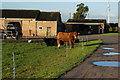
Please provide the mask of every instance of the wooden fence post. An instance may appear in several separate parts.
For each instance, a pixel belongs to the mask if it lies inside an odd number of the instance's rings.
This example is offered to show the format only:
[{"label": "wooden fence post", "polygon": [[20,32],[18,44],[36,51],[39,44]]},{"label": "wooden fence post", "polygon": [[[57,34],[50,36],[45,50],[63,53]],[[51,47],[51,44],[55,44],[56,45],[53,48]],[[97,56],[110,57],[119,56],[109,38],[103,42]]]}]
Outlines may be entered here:
[{"label": "wooden fence post", "polygon": [[13,60],[13,76],[14,80],[15,80],[16,76],[16,73],[15,62],[14,52],[12,52]]},{"label": "wooden fence post", "polygon": [[83,41],[84,39],[82,37],[82,49],[84,49],[84,45]]},{"label": "wooden fence post", "polygon": [[68,42],[66,42],[66,57],[68,57]]}]

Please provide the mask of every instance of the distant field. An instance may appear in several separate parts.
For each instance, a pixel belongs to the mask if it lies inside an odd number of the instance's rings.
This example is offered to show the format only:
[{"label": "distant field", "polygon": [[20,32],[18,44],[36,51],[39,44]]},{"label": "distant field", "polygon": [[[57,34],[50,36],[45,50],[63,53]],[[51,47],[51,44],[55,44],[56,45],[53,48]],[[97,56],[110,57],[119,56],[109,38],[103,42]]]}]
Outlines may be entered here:
[{"label": "distant field", "polygon": [[106,33],[104,34],[100,34],[103,35],[120,35],[120,33]]},{"label": "distant field", "polygon": [[68,57],[66,57],[66,50],[65,45],[62,45],[60,49],[57,48],[57,46],[53,46],[47,47],[44,42],[43,44],[37,43],[12,43],[4,42],[3,40],[2,58],[2,71],[3,69],[2,77],[5,78],[13,78],[13,69],[12,56],[12,52],[15,52],[16,70],[16,77],[19,78],[57,78],[62,74],[69,70],[73,67],[77,65],[87,58],[99,45],[99,44],[103,42],[100,40],[92,40],[88,41],[87,47],[86,45],[86,42],[84,42],[84,47],[82,50],[82,42],[78,43],[75,44],[75,48],[71,49],[68,49]]}]

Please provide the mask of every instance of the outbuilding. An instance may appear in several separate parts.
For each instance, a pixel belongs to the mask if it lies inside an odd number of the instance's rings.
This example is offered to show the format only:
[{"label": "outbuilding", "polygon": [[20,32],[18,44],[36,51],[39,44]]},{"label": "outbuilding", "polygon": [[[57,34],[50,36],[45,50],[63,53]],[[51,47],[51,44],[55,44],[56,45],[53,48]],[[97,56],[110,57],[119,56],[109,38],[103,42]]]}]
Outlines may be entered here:
[{"label": "outbuilding", "polygon": [[106,25],[106,20],[104,19],[78,19],[80,20],[69,19],[66,24],[66,30],[69,32],[74,32],[74,31],[78,32],[82,34],[100,34],[106,32],[108,32],[109,27],[108,29]]},{"label": "outbuilding", "polygon": [[64,26],[61,19],[61,15],[60,12],[42,12],[38,10],[23,10],[7,9],[2,9],[1,11],[0,9],[0,13],[2,13],[2,15],[0,15],[0,29],[5,29],[8,25],[9,23],[14,22],[20,23],[20,28],[21,26],[23,36],[39,36],[43,37],[50,36],[56,36],[58,32],[60,32],[64,30]]},{"label": "outbuilding", "polygon": [[118,26],[120,29],[120,16],[118,19]]}]

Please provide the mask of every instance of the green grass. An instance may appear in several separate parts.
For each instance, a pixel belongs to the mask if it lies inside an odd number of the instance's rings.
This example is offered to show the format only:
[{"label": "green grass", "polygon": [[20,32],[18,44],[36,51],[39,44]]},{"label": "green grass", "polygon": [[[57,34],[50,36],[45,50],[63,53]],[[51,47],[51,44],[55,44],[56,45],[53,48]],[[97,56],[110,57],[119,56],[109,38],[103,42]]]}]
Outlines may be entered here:
[{"label": "green grass", "polygon": [[120,35],[120,33],[107,33],[103,34],[100,35],[107,35],[105,36],[112,35]]},{"label": "green grass", "polygon": [[2,79],[2,40],[0,40],[0,79]]},{"label": "green grass", "polygon": [[[43,42],[42,46],[40,43],[11,43],[3,42],[2,59],[2,71],[3,69],[2,77],[5,78],[13,78],[13,69],[12,56],[12,52],[15,52],[16,70],[16,77],[19,78],[57,78],[62,74],[69,70],[73,67],[79,64],[91,54],[99,45],[99,44],[103,42],[100,40],[91,40],[88,42],[88,46],[84,46],[83,50],[81,44],[83,43],[76,43],[74,47],[76,47],[71,49],[69,47],[68,50],[68,57],[66,57],[66,50],[65,45],[62,45],[60,49],[56,48],[58,47],[56,46],[47,47]],[[86,42],[84,42],[84,45],[86,45]]]}]

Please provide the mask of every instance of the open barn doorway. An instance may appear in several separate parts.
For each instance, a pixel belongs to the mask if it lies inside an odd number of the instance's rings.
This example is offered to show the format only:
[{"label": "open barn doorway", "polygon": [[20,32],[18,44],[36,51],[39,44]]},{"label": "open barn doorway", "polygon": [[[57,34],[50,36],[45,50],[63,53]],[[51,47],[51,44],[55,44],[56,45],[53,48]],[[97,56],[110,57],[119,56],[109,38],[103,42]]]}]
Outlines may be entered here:
[{"label": "open barn doorway", "polygon": [[7,24],[6,31],[7,37],[9,37],[13,38],[18,39],[22,37],[22,28],[20,23],[18,22],[10,22]]}]

